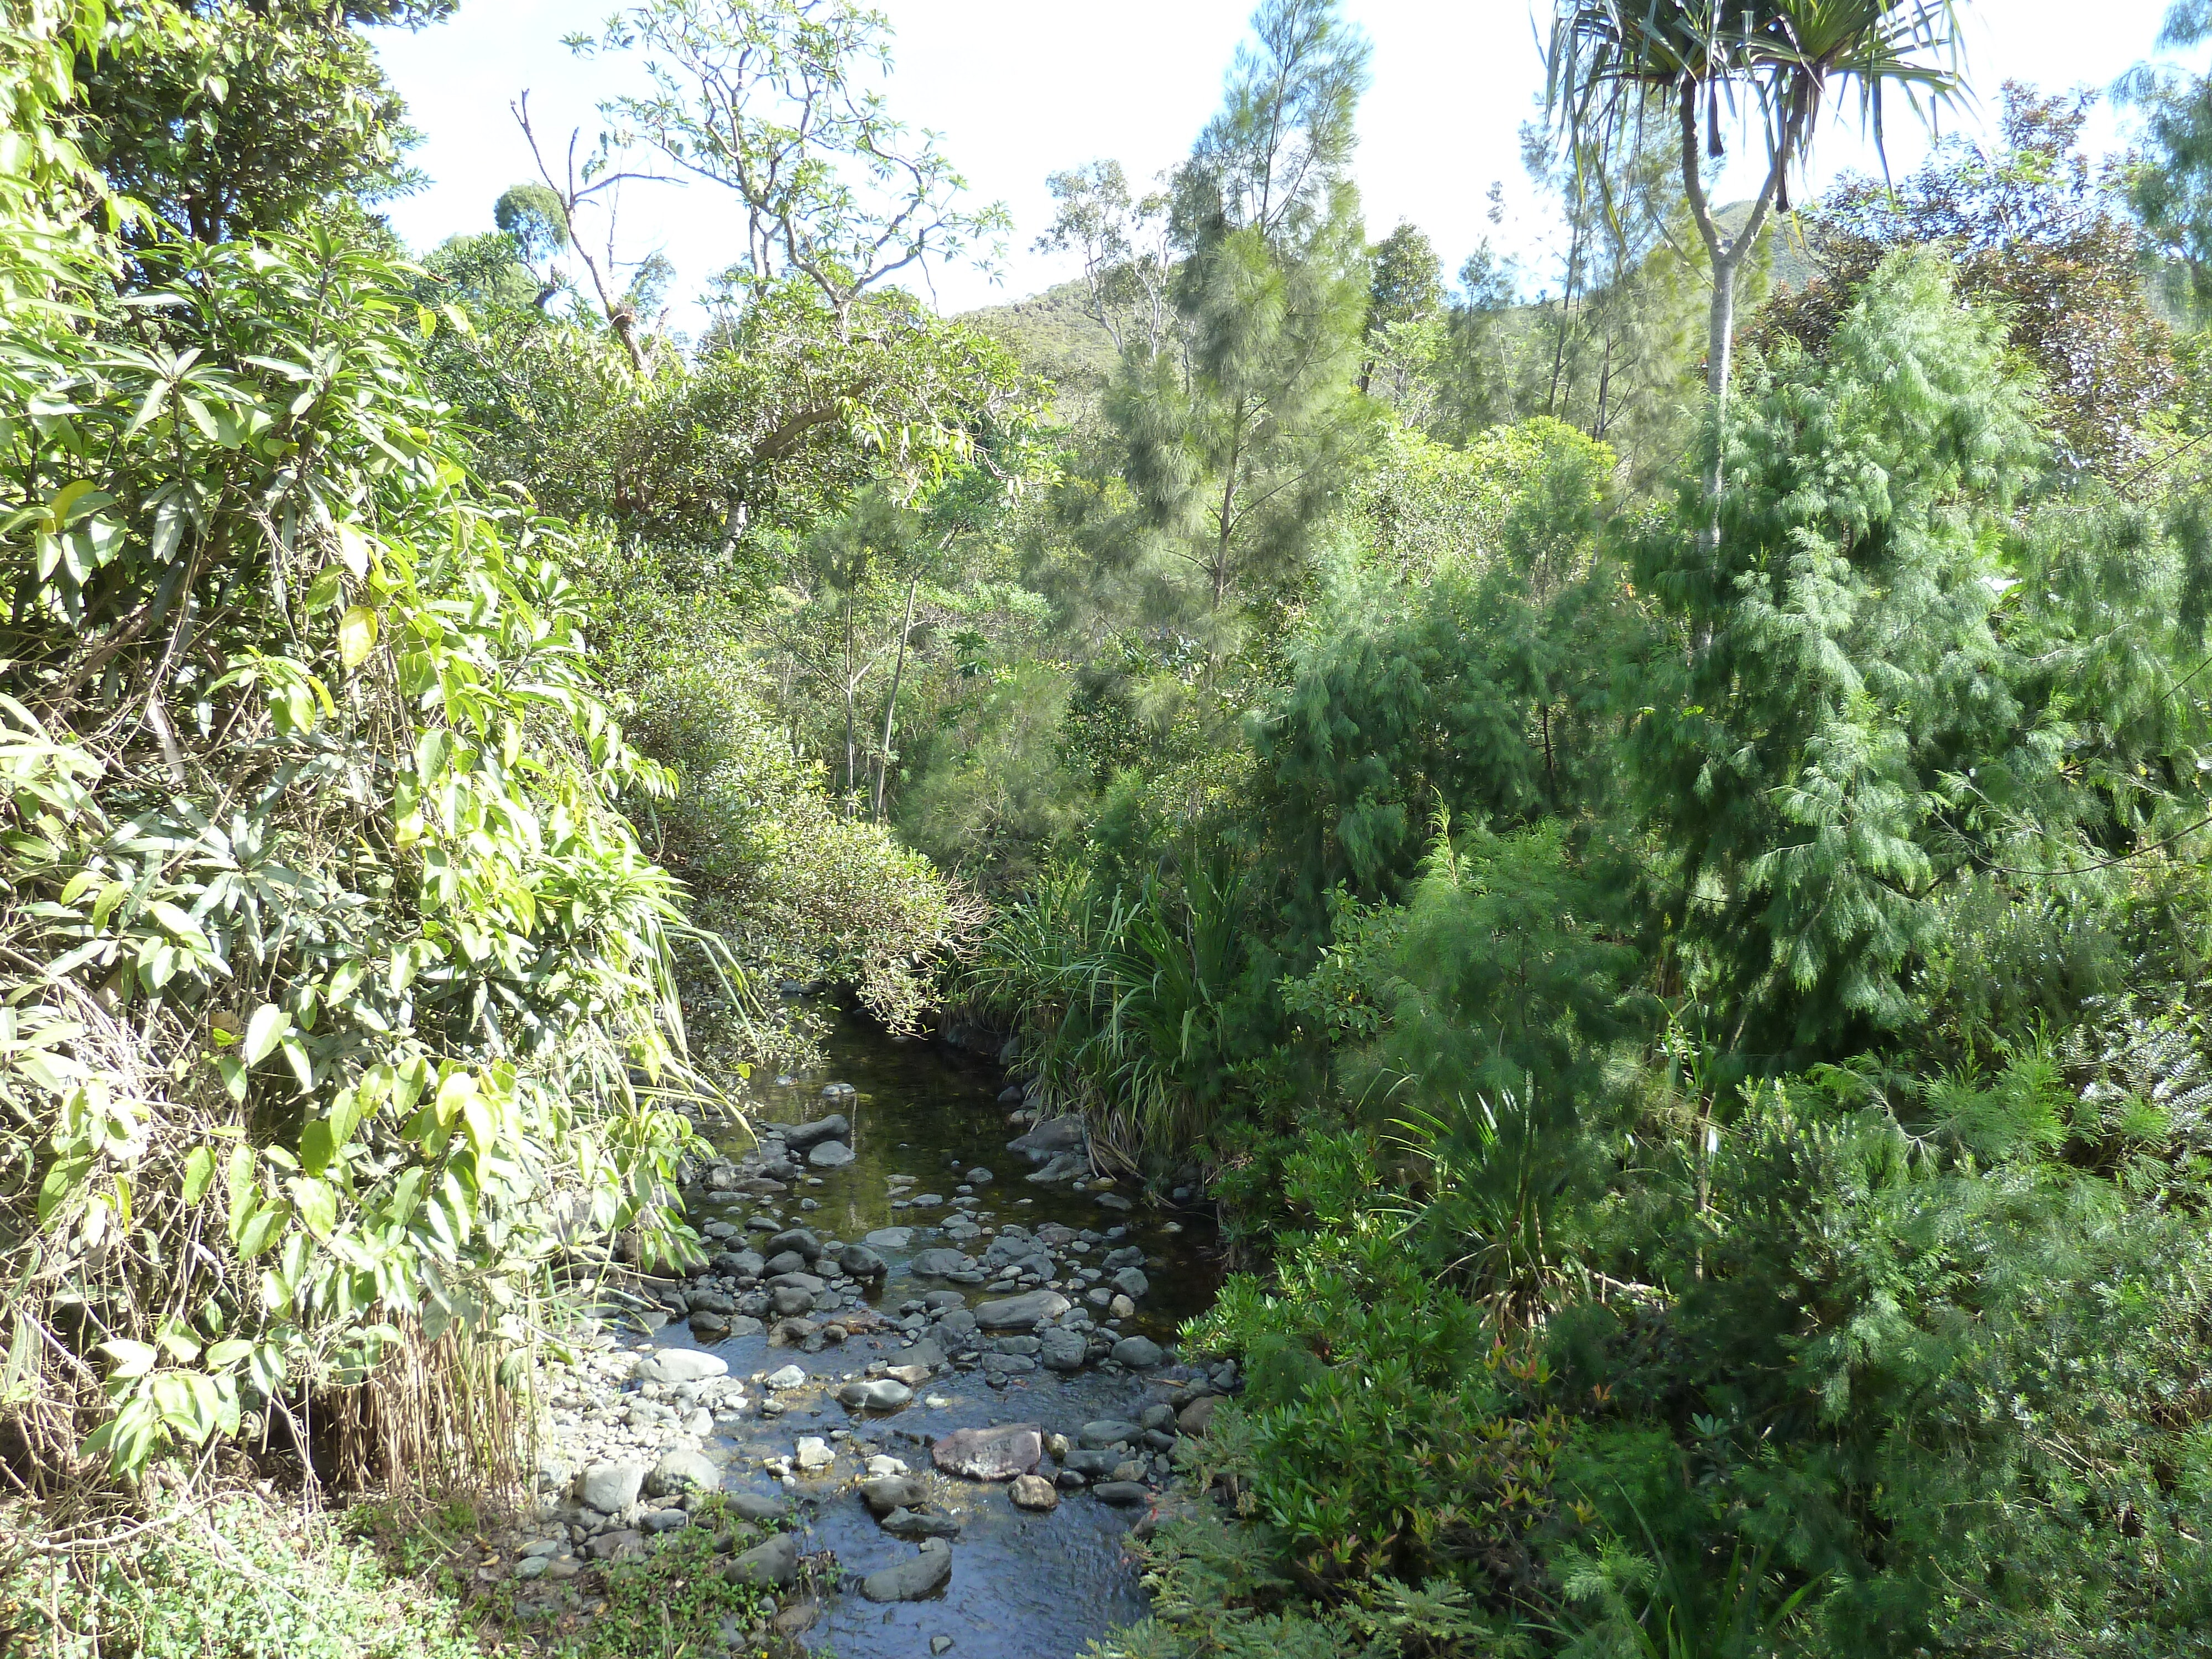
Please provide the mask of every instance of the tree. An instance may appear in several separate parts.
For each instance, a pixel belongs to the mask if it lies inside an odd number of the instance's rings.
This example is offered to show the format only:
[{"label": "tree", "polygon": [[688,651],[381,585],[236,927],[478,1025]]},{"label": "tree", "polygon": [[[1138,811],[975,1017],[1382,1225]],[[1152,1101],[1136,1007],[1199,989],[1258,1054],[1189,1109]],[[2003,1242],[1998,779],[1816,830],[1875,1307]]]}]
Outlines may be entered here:
[{"label": "tree", "polygon": [[[1717,0],[1560,0],[1547,55],[1547,98],[1556,131],[1570,146],[1607,153],[1651,119],[1673,119],[1678,129],[1682,188],[1708,260],[1711,289],[1706,364],[1708,396],[1717,409],[1726,403],[1739,279],[1772,210],[1789,211],[1788,177],[1808,155],[1826,100],[1838,82],[1856,87],[1863,118],[1880,137],[1884,94],[1892,88],[1946,97],[1956,77],[1929,59],[1955,47],[1954,0],[1759,0],[1744,6]],[[1747,218],[1734,235],[1723,232],[1705,189],[1704,159],[1721,155],[1723,110],[1742,94],[1765,152],[1765,172]],[[1709,494],[1719,491],[1717,470],[1709,476]]]},{"label": "tree", "polygon": [[1913,245],[1939,246],[1955,261],[1954,283],[1960,298],[2002,315],[2008,343],[2042,379],[2045,417],[2065,459],[2078,468],[2126,469],[2141,459],[2145,433],[2173,401],[2172,331],[2155,315],[2145,289],[2141,236],[2127,217],[2126,179],[2117,167],[2095,168],[2077,146],[2094,94],[2042,98],[2014,82],[2007,83],[1998,144],[1987,150],[1958,137],[1939,143],[1921,168],[1894,185],[1869,178],[1846,179],[1805,221],[1816,280],[1767,304],[1756,316],[1747,337],[1768,345],[1785,332],[1813,352],[1820,350],[1861,287],[1892,252]]},{"label": "tree", "polygon": [[79,64],[95,161],[114,190],[150,209],[155,222],[137,235],[220,241],[283,228],[309,207],[336,199],[380,200],[410,186],[401,157],[415,141],[399,100],[356,24],[420,27],[449,15],[454,0],[392,4],[368,0],[336,7],[303,0],[195,0],[179,7],[162,0],[131,0]]},{"label": "tree", "polygon": [[927,276],[927,260],[991,255],[1010,222],[1002,205],[971,210],[958,204],[966,184],[927,131],[916,134],[888,114],[882,95],[858,84],[864,71],[890,65],[890,24],[882,13],[842,0],[650,0],[612,18],[599,40],[572,36],[572,49],[638,52],[654,90],[649,95],[616,97],[602,107],[605,117],[655,147],[680,169],[735,194],[744,211],[744,251],[726,277],[740,293],[756,294],[797,279],[816,289],[843,334],[862,295],[908,269]]},{"label": "tree", "polygon": [[1085,167],[1051,174],[1047,185],[1057,204],[1053,225],[1034,244],[1038,252],[1078,252],[1082,260],[1087,313],[1108,332],[1118,353],[1135,349],[1147,359],[1163,349],[1172,319],[1173,246],[1169,233],[1170,198],[1164,191],[1133,198],[1121,163],[1098,160]]},{"label": "tree", "polygon": [[1372,392],[1378,361],[1390,365],[1390,402],[1404,402],[1414,369],[1432,359],[1440,343],[1439,319],[1443,302],[1442,265],[1427,236],[1411,223],[1402,222],[1370,252],[1371,269],[1365,325],[1366,351],[1358,384],[1363,394]]},{"label": "tree", "polygon": [[1126,444],[1126,477],[1173,566],[1195,582],[1197,604],[1218,648],[1236,607],[1293,568],[1325,501],[1339,486],[1365,428],[1353,385],[1365,308],[1366,258],[1348,167],[1368,52],[1328,0],[1268,0],[1253,20],[1254,40],[1240,49],[1221,112],[1209,124],[1176,179],[1171,223],[1183,258],[1174,295],[1185,338],[1181,350],[1129,360],[1108,398],[1108,417]]},{"label": "tree", "polygon": [[[2179,265],[2185,279],[2186,300],[2201,315],[2212,300],[2212,76],[2193,76],[2177,66],[2145,63],[2130,70],[2116,88],[2120,99],[2142,112],[2145,125],[2142,145],[2128,192],[2141,224],[2161,254]],[[2212,37],[2212,6],[2204,0],[2173,0],[2156,42],[2162,50],[2193,50]]]}]

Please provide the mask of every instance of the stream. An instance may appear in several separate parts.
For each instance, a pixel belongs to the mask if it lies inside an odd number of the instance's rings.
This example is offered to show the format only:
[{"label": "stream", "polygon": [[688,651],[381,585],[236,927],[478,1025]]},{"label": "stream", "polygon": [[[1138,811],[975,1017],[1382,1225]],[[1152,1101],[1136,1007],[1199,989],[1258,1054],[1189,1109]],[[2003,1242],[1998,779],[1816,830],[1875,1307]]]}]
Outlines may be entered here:
[{"label": "stream", "polygon": [[[777,1327],[715,1340],[696,1334],[680,1315],[652,1339],[658,1346],[707,1348],[769,1409],[719,1417],[709,1454],[728,1453],[726,1491],[799,1500],[806,1553],[831,1552],[848,1588],[821,1601],[799,1639],[812,1650],[851,1659],[952,1654],[980,1659],[1033,1659],[1079,1654],[1085,1642],[1146,1610],[1125,1536],[1146,1508],[1110,1506],[1084,1487],[1063,1491],[1056,1510],[1034,1514],[1014,1507],[1006,1484],[951,1480],[932,1470],[929,1443],[959,1430],[1030,1421],[1075,1439],[1088,1422],[1137,1419],[1146,1407],[1184,1399],[1190,1371],[1169,1363],[1148,1371],[1097,1362],[1066,1375],[1020,1359],[964,1359],[934,1323],[918,1351],[899,1328],[871,1328],[868,1313],[912,1324],[916,1300],[955,1291],[971,1309],[1008,1290],[915,1273],[921,1253],[955,1247],[978,1255],[1010,1224],[1055,1241],[1055,1279],[1074,1300],[1090,1287],[1076,1273],[1110,1252],[1141,1249],[1146,1292],[1121,1318],[1079,1300],[1067,1319],[1096,1315],[1093,1346],[1133,1334],[1170,1346],[1181,1322],[1210,1304],[1218,1279],[1212,1231],[1200,1212],[1166,1213],[1116,1192],[1031,1182],[1032,1161],[1006,1143],[1023,1133],[998,1068],[936,1043],[896,1038],[848,1016],[830,1032],[819,1067],[750,1085],[749,1106],[772,1152],[777,1127],[839,1113],[849,1121],[849,1163],[804,1169],[781,1194],[709,1193],[692,1198],[693,1223],[719,1236],[710,1249],[759,1248],[773,1229],[806,1227],[823,1240],[825,1262],[861,1240],[889,1265],[882,1280],[845,1289],[843,1310],[811,1316],[854,1325],[842,1342],[770,1345]],[[896,1456],[930,1488],[927,1511],[958,1522],[951,1582],[927,1600],[877,1604],[854,1592],[859,1576],[915,1556],[915,1546],[886,1534],[854,1491],[869,1455]],[[838,1402],[843,1381],[931,1357],[955,1349],[902,1410],[861,1414]],[[769,1461],[791,1458],[799,1436],[821,1437],[836,1455],[830,1467],[778,1475]],[[758,1380],[796,1364],[807,1383],[761,1391]],[[751,1145],[738,1130],[720,1148],[737,1160]]]}]

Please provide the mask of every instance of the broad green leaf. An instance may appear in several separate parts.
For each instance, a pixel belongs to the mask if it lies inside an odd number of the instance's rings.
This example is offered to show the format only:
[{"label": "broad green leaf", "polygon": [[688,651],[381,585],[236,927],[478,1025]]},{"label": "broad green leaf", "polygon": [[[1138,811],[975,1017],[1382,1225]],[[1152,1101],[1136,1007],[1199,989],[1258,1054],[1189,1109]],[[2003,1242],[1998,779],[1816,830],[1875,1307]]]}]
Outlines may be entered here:
[{"label": "broad green leaf", "polygon": [[342,662],[348,670],[356,669],[367,659],[374,647],[377,636],[378,626],[375,611],[364,605],[356,605],[349,608],[340,619],[337,635]]},{"label": "broad green leaf", "polygon": [[327,1182],[307,1176],[295,1177],[289,1183],[297,1212],[310,1232],[319,1237],[327,1236],[336,1225],[337,1212],[336,1194]]},{"label": "broad green leaf", "polygon": [[290,1028],[290,1018],[284,1009],[274,1004],[265,1003],[258,1007],[249,1021],[241,1052],[244,1061],[249,1066],[257,1064],[274,1049]]},{"label": "broad green leaf", "polygon": [[333,1126],[329,1120],[318,1118],[307,1123],[301,1133],[300,1157],[302,1168],[310,1176],[319,1176],[331,1162],[338,1145]]},{"label": "broad green leaf", "polygon": [[213,1150],[204,1145],[194,1148],[187,1157],[182,1188],[183,1200],[188,1206],[198,1206],[212,1182],[216,1164]]},{"label": "broad green leaf", "polygon": [[315,576],[308,589],[304,602],[306,611],[310,616],[335,605],[340,597],[342,572],[338,565],[328,565]]},{"label": "broad green leaf", "polygon": [[100,1348],[118,1362],[110,1374],[112,1378],[135,1378],[147,1375],[159,1361],[159,1352],[152,1345],[128,1340],[117,1339],[100,1344]]},{"label": "broad green leaf", "polygon": [[268,1207],[257,1211],[240,1232],[236,1245],[242,1259],[251,1260],[258,1256],[276,1242],[280,1231],[290,1217],[290,1205],[281,1201]]}]

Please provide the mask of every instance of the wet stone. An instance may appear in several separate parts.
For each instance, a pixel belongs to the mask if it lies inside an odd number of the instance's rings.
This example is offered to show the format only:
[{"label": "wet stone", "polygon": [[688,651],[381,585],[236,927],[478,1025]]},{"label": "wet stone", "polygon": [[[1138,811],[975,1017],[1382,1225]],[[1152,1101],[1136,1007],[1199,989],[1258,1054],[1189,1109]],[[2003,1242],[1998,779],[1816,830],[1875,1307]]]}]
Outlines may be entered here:
[{"label": "wet stone", "polygon": [[867,1600],[878,1602],[920,1600],[934,1593],[950,1581],[952,1571],[951,1547],[940,1540],[930,1540],[924,1545],[922,1553],[866,1576],[861,1582],[861,1593]]},{"label": "wet stone", "polygon": [[981,1481],[1006,1480],[1033,1470],[1043,1454],[1040,1426],[1031,1423],[958,1430],[939,1439],[932,1449],[933,1462],[942,1473]]}]

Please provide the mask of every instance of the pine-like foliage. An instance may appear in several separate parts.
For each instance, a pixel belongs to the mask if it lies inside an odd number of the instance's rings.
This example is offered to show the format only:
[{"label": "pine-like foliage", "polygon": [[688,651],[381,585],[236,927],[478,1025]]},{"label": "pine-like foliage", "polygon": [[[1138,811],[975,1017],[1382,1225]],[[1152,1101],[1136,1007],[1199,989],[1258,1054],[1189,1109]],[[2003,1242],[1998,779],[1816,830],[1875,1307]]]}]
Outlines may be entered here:
[{"label": "pine-like foliage", "polygon": [[1753,374],[1723,440],[1726,489],[1717,511],[1696,488],[1633,538],[1635,582],[1656,602],[1668,630],[1626,687],[1630,761],[1646,811],[1680,866],[1671,872],[1686,972],[1761,1049],[1817,1048],[1906,1022],[1911,977],[1936,938],[1941,893],[1978,869],[2021,889],[2071,878],[2160,823],[2195,782],[2164,764],[2190,708],[2163,695],[2186,563],[2144,518],[2116,502],[2085,497],[2039,507],[2022,536],[2014,516],[2041,453],[2027,392],[2008,378],[1996,324],[1956,302],[1939,260],[1905,253],[1871,277],[1818,361],[1786,344]]}]

